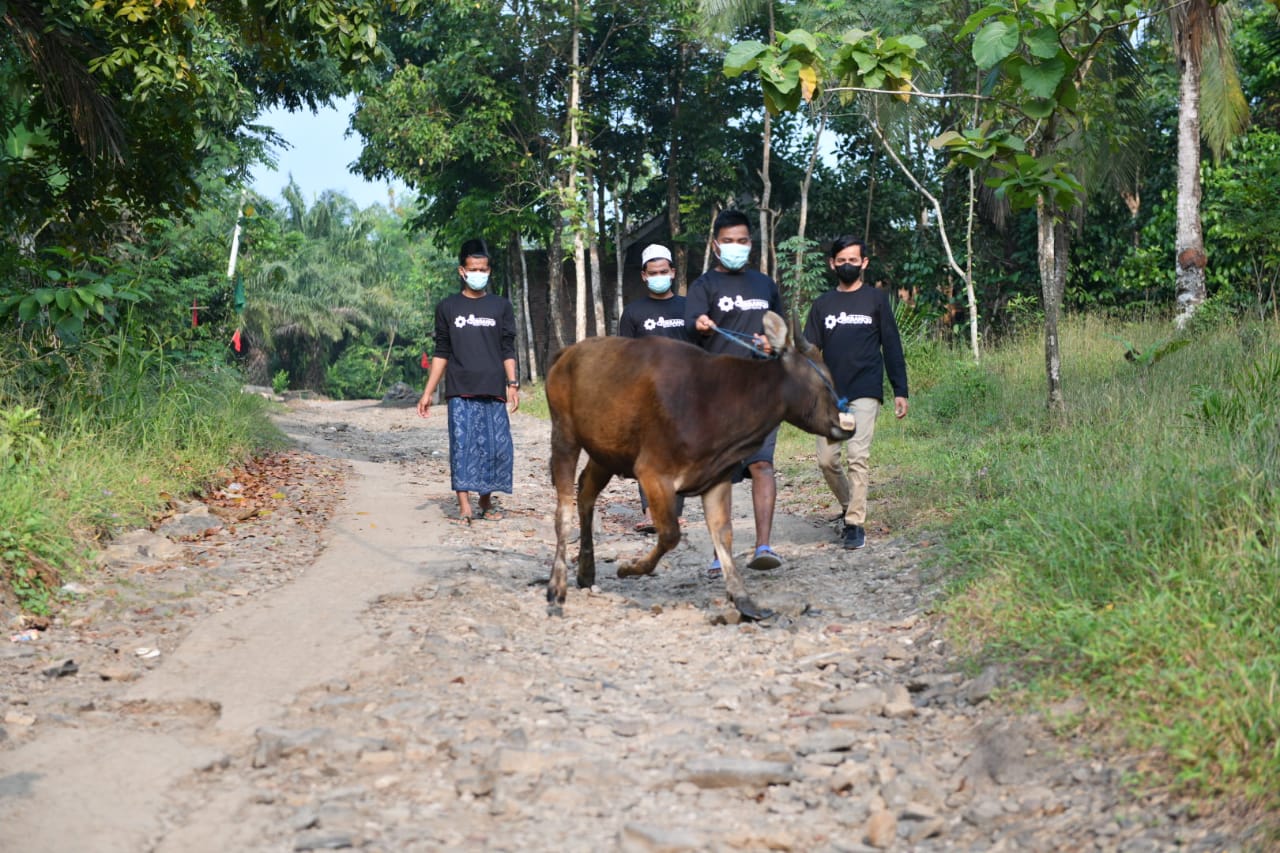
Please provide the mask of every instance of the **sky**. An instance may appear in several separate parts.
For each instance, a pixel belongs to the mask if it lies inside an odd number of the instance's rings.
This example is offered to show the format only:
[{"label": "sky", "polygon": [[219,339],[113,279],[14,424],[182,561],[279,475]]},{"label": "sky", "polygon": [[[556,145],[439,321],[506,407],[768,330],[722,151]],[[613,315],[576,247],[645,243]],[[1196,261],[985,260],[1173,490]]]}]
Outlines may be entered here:
[{"label": "sky", "polygon": [[278,199],[291,174],[303,192],[304,198],[312,200],[325,190],[339,190],[363,208],[375,203],[387,204],[389,186],[395,188],[397,198],[407,190],[402,183],[370,182],[351,173],[347,168],[360,156],[361,144],[358,134],[346,135],[354,101],[349,98],[313,114],[306,109],[293,113],[283,110],[273,110],[264,114],[257,123],[270,126],[290,144],[290,148],[275,152],[279,164],[274,171],[260,164],[251,171],[251,188],[268,198]]}]

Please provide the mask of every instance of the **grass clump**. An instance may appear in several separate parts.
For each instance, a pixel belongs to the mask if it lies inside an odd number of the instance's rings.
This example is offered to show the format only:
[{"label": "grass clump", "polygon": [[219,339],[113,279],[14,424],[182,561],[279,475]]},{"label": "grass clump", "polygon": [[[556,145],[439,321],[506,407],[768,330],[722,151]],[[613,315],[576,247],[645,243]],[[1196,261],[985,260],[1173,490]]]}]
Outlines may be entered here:
[{"label": "grass clump", "polygon": [[174,495],[194,494],[216,480],[229,465],[281,440],[269,423],[262,398],[240,393],[241,380],[234,371],[207,365],[179,368],[153,352],[140,352],[126,346],[110,349],[85,345],[74,353],[15,348],[0,354],[0,599],[34,614],[47,614],[56,604],[57,589],[68,575],[84,571],[95,545],[125,529],[142,525]]},{"label": "grass clump", "polygon": [[948,606],[957,639],[974,651],[1021,663],[1033,689],[1086,695],[1100,720],[1131,745],[1164,754],[1170,778],[1206,795],[1246,795],[1280,805],[1280,464],[1280,329],[1270,324],[1201,332],[1158,360],[1134,361],[1116,340],[1156,340],[1169,331],[1160,325],[1128,326],[1080,318],[1066,324],[1062,338],[1069,414],[1064,424],[1048,427],[1043,404],[1044,379],[1038,341],[1014,342],[989,354],[982,367],[957,368],[915,399],[913,413],[933,422],[887,447],[915,477],[930,469],[931,483],[913,490],[908,500],[943,507],[948,531],[944,560],[961,580]]}]

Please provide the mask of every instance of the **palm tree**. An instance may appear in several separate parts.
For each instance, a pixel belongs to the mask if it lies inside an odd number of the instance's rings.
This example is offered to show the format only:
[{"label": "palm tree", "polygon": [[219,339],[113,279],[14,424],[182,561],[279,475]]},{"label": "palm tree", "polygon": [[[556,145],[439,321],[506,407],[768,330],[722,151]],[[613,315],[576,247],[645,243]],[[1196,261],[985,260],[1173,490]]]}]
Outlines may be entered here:
[{"label": "palm tree", "polygon": [[292,180],[282,193],[287,205],[280,215],[286,230],[297,232],[303,238],[292,258],[266,264],[251,277],[244,322],[251,353],[247,370],[255,384],[268,384],[271,357],[275,357],[304,388],[323,390],[331,349],[349,335],[371,328],[386,328],[393,345],[401,309],[387,285],[391,272],[379,241],[372,239],[376,224],[342,193],[326,192],[308,206],[299,187]]},{"label": "palm tree", "polygon": [[[1232,139],[1244,131],[1249,116],[1229,39],[1229,7],[1217,0],[1190,0],[1172,6],[1170,12],[1175,56],[1179,71],[1179,98],[1176,221],[1176,295],[1178,328],[1184,326],[1207,296],[1205,269],[1207,263],[1201,221],[1200,137],[1203,133],[1216,157],[1220,157]],[[1208,88],[1209,98],[1202,98],[1202,88]],[[1202,117],[1202,104],[1207,108]]]}]

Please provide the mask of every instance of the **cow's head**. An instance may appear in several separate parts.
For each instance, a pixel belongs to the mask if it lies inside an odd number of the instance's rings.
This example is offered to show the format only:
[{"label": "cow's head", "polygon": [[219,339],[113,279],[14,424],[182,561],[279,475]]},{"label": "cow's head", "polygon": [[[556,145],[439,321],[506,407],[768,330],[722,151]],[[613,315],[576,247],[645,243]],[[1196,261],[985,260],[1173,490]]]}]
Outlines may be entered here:
[{"label": "cow's head", "polygon": [[784,366],[785,378],[780,389],[785,411],[785,420],[811,433],[837,441],[849,439],[853,433],[840,426],[841,404],[830,374],[817,348],[795,333],[779,315],[771,311],[766,313],[763,322],[764,331],[774,354]]}]

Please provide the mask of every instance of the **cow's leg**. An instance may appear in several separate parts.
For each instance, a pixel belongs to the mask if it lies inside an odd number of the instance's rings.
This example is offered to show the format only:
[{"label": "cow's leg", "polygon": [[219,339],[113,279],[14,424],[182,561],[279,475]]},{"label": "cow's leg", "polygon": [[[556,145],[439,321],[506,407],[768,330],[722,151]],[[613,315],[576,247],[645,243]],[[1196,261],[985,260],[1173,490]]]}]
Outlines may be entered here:
[{"label": "cow's leg", "polygon": [[732,557],[732,512],[731,507],[732,485],[729,479],[716,484],[703,494],[703,507],[716,556],[719,560],[722,568],[727,595],[745,619],[752,621],[766,619],[773,615],[772,611],[759,608],[746,592],[745,585]]},{"label": "cow's leg", "polygon": [[577,578],[578,588],[588,588],[595,583],[595,572],[593,530],[594,511],[597,498],[612,478],[612,474],[589,458],[578,482],[578,511],[580,527],[580,545]]},{"label": "cow's leg", "polygon": [[556,511],[555,518],[556,546],[551,575],[547,591],[548,610],[551,615],[562,615],[567,592],[567,573],[566,544],[569,537],[573,518],[575,496],[574,485],[574,475],[580,453],[580,446],[565,435],[565,430],[553,418],[550,465],[552,482],[556,493]]},{"label": "cow's leg", "polygon": [[650,515],[658,533],[655,547],[644,556],[632,563],[619,565],[618,577],[630,577],[651,574],[664,554],[673,549],[679,542],[681,537],[676,509],[676,496],[670,482],[665,479],[637,471],[641,486],[649,503]]}]

